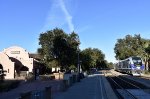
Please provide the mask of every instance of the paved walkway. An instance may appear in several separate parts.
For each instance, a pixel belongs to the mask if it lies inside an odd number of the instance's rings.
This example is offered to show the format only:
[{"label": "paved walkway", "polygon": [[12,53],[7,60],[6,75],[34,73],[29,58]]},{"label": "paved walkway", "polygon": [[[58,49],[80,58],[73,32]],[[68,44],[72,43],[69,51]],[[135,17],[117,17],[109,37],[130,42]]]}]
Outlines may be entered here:
[{"label": "paved walkway", "polygon": [[19,97],[20,93],[23,93],[31,91],[39,90],[43,90],[46,88],[44,87],[52,86],[52,92],[54,92],[54,93],[58,90],[59,90],[60,85],[61,81],[57,81],[53,80],[55,81],[38,81],[26,83],[21,84],[20,86],[7,92],[0,93],[0,99],[17,99]]},{"label": "paved walkway", "polygon": [[20,85],[20,86],[15,89],[12,90],[8,92],[0,93],[0,99],[17,99],[19,97],[20,93],[23,93],[31,91],[39,90],[43,90],[46,88],[44,87],[52,86],[52,99],[117,99],[114,95],[113,91],[111,90],[110,86],[107,81],[103,74],[97,73],[98,74],[91,75],[86,78],[82,79],[81,81],[76,83],[69,88],[68,89],[68,90],[64,92],[60,92],[62,81],[37,81],[30,83],[24,83]]},{"label": "paved walkway", "polygon": [[105,92],[103,83],[102,79],[102,76],[100,75],[94,75],[92,76],[93,75],[89,76],[90,77],[84,79],[80,82],[76,83],[72,86],[65,92],[61,93],[55,95],[52,99],[108,99],[107,95],[106,94],[106,90]]}]

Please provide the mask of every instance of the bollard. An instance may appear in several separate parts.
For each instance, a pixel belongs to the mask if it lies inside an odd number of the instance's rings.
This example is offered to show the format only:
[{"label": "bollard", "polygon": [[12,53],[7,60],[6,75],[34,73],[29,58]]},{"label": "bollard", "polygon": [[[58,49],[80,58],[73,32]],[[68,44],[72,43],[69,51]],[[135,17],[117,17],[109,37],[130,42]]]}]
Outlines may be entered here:
[{"label": "bollard", "polygon": [[69,86],[72,86],[73,82],[72,84],[73,80],[73,77],[71,77],[73,76],[69,77]]},{"label": "bollard", "polygon": [[31,92],[25,92],[27,93],[22,93],[20,94],[20,98],[18,99],[31,99]]},{"label": "bollard", "polygon": [[47,87],[45,87],[45,95],[46,99],[51,99],[51,86]]},{"label": "bollard", "polygon": [[80,82],[80,74],[78,74],[77,77],[77,82]]},{"label": "bollard", "polygon": [[77,82],[76,78],[77,79],[75,74],[74,76],[73,74],[73,83],[76,83]]},{"label": "bollard", "polygon": [[63,80],[63,87],[62,91],[66,91],[68,88],[68,80]]}]

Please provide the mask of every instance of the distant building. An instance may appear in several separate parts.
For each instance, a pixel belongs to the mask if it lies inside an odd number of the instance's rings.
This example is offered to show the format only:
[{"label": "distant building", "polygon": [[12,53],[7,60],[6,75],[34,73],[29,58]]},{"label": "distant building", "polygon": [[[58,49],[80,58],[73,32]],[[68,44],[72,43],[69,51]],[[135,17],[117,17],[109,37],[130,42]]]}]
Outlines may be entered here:
[{"label": "distant building", "polygon": [[[29,57],[34,59],[33,62],[33,69],[34,67],[33,73],[36,73],[34,72],[39,71],[39,74],[44,74],[46,69],[45,65],[44,64],[40,62],[41,58],[41,56],[39,54],[35,53],[31,53],[30,52]],[[38,69],[39,69],[39,70],[38,71]]]}]

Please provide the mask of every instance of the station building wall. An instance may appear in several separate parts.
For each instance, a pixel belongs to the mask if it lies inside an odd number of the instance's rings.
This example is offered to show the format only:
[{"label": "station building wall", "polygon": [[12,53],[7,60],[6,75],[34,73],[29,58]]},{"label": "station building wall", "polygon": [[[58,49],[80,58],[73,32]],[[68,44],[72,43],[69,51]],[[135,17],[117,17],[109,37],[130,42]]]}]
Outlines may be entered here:
[{"label": "station building wall", "polygon": [[8,55],[4,54],[5,53],[0,52],[0,63],[4,72],[5,76],[6,79],[10,79],[14,78],[15,73],[14,68],[14,62],[13,62],[9,59]]},{"label": "station building wall", "polygon": [[5,49],[4,49],[3,53],[7,54],[10,58],[11,57],[15,58],[21,62],[22,64],[28,68],[29,68],[29,72],[32,72],[33,68],[33,58],[30,58],[29,56],[29,52],[28,52],[24,49],[20,47],[16,46],[12,46],[12,47]]},{"label": "station building wall", "polygon": [[[13,46],[5,49],[1,52],[0,53],[0,65],[2,66],[5,76],[4,75],[5,79],[14,79],[15,77],[16,72],[19,71],[20,73],[20,71],[23,66],[27,68],[28,68],[27,71],[27,73],[32,72],[33,72],[34,63],[34,59],[29,57],[29,52],[28,52],[24,49],[21,47],[17,46]],[[12,59],[12,58],[16,60],[18,60],[14,62]],[[21,66],[17,66],[20,62]]]}]

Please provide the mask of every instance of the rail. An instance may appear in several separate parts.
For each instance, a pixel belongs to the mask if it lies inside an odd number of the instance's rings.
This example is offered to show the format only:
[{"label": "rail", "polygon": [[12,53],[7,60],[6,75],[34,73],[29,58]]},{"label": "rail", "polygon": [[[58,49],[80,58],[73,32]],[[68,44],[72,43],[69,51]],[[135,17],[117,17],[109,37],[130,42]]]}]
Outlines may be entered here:
[{"label": "rail", "polygon": [[[127,94],[128,94],[128,97],[129,95],[131,99],[138,99],[136,97],[127,90],[125,89],[113,79],[111,78],[110,78],[115,84]],[[123,99],[123,96],[119,96],[122,97]],[[118,92],[118,94],[119,94],[119,93]]]}]

